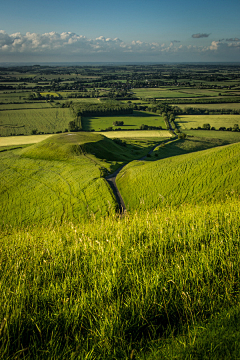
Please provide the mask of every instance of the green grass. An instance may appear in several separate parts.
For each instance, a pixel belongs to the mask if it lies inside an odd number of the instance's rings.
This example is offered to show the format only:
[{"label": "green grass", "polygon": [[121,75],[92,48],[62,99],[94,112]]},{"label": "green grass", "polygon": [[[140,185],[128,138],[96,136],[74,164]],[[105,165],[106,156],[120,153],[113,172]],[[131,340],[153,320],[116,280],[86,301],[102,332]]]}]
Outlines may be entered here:
[{"label": "green grass", "polygon": [[[75,221],[88,216],[92,213],[105,215],[109,210],[114,211],[116,204],[108,185],[102,177],[117,162],[107,163],[111,159],[127,161],[127,156],[119,145],[101,135],[78,133],[80,134],[66,134],[53,136],[39,143],[20,150],[0,152],[1,166],[0,179],[1,187],[1,208],[0,213],[1,224],[26,224],[68,220]],[[91,155],[93,148],[96,155]],[[107,147],[111,152],[107,152]],[[100,160],[105,157],[105,161]]]},{"label": "green grass", "polygon": [[39,101],[35,103],[34,102],[30,102],[17,104],[0,104],[0,110],[17,110],[30,109],[34,109],[51,108],[55,106],[54,103],[43,101]]},{"label": "green grass", "polygon": [[44,140],[33,145],[12,151],[14,145],[7,147],[3,146],[0,155],[1,168],[0,175],[0,225],[6,224],[13,225],[23,225],[36,223],[61,222],[65,220],[76,222],[93,214],[105,216],[109,212],[115,212],[116,202],[108,185],[103,177],[114,170],[122,164],[143,156],[155,145],[164,139],[140,139],[123,141],[118,143],[99,134],[79,132],[80,133],[69,133],[58,135],[53,135]]},{"label": "green grass", "polygon": [[225,131],[215,131],[197,130],[187,130],[186,133],[187,134],[190,136],[192,136],[202,138],[212,139],[213,143],[219,140],[223,145],[233,143],[240,142],[240,134],[239,132]]},{"label": "green grass", "polygon": [[47,109],[34,109],[14,110],[0,111],[0,135],[3,136],[17,135],[21,134],[26,135],[31,135],[32,130],[36,129],[41,132],[48,133],[52,133],[58,131],[63,131],[68,128],[68,124],[73,118],[70,109],[66,108],[51,108]]},{"label": "green grass", "polygon": [[195,128],[204,126],[202,125],[208,123],[212,127],[216,127],[214,128],[219,129],[219,127],[226,127],[226,128],[235,126],[233,125],[235,124],[239,124],[240,126],[240,115],[186,115],[182,116],[178,116],[176,120],[176,123],[180,126],[183,131],[187,129]]},{"label": "green grass", "polygon": [[[164,129],[166,128],[166,124],[161,116],[147,112],[135,111],[134,110],[133,114],[128,115],[124,115],[110,116],[100,117],[82,118],[82,127],[84,131],[90,131],[92,130],[99,131],[107,129],[108,127],[119,128],[126,130],[131,129],[139,129],[142,124],[150,126],[156,126],[156,127],[160,126]],[[114,121],[124,121],[124,126],[118,126],[114,127],[113,124]]]},{"label": "green grass", "polygon": [[[121,217],[112,216],[99,219],[92,218],[76,225],[67,222],[57,226],[41,226],[18,228],[5,227],[0,234],[1,290],[0,307],[1,328],[0,349],[1,359],[107,359],[145,359],[212,358],[225,359],[227,354],[233,354],[239,359],[239,347],[236,343],[239,339],[239,318],[236,306],[239,302],[239,271],[240,267],[239,228],[240,204],[238,199],[228,199],[227,203],[198,206],[183,206],[179,209],[164,208],[158,211],[135,213]],[[193,352],[188,358],[188,350]]]},{"label": "green grass", "polygon": [[153,88],[137,89],[133,89],[134,95],[141,98],[157,98],[161,99],[162,98],[186,98],[191,97],[189,98],[207,96],[211,95],[212,96],[216,96],[217,94],[216,92],[212,91],[198,89],[193,91],[183,88],[183,89],[175,87],[173,88],[167,88],[163,87],[165,88]]},{"label": "green grass", "polygon": [[187,107],[195,108],[206,109],[211,111],[212,110],[230,109],[232,110],[234,109],[239,110],[240,108],[240,103],[223,103],[221,104],[173,104],[170,106],[177,106],[182,109],[189,108]]},{"label": "green grass", "polygon": [[137,161],[131,163],[124,167],[118,175],[117,180],[117,184],[123,197],[125,204],[130,210],[154,208],[158,206],[173,205],[180,205],[184,203],[194,204],[206,200],[204,199],[213,200],[225,199],[229,193],[240,193],[240,143],[205,150],[190,154],[175,156],[165,159],[149,163]]}]

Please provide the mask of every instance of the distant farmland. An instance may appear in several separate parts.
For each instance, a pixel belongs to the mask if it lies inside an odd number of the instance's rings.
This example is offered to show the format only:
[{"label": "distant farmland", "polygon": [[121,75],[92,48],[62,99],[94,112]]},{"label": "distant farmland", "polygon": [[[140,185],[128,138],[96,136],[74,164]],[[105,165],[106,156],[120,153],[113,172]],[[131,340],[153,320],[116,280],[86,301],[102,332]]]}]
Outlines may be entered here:
[{"label": "distant farmland", "polygon": [[41,132],[46,133],[52,133],[58,131],[63,131],[68,127],[68,123],[73,119],[70,110],[67,108],[51,108],[47,109],[34,109],[14,110],[0,111],[0,136],[21,135],[31,135],[32,130],[36,129]]},{"label": "distant farmland", "polygon": [[216,127],[214,128],[219,129],[219,127],[226,127],[226,128],[235,126],[233,125],[238,123],[240,127],[240,115],[185,115],[183,116],[178,116],[176,120],[177,123],[181,128],[183,130],[194,128],[203,127],[203,124],[209,123],[211,127]]}]

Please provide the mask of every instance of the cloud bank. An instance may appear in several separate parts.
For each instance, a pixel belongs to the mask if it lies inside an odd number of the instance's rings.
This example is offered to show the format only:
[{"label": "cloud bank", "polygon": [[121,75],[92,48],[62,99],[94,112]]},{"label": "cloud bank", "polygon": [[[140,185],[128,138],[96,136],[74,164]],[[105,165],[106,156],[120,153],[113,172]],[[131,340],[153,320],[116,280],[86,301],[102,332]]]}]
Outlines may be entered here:
[{"label": "cloud bank", "polygon": [[[36,59],[40,61],[138,61],[201,61],[201,55],[204,62],[210,60],[216,56],[217,61],[239,61],[240,57],[239,49],[240,45],[240,39],[236,38],[229,38],[224,42],[223,40],[213,41],[207,46],[189,45],[182,42],[175,40],[169,43],[159,42],[145,42],[138,40],[133,40],[129,42],[125,42],[118,38],[113,38],[101,36],[93,39],[71,32],[64,32],[60,34],[56,32],[52,32],[41,34],[27,32],[26,34],[17,33],[7,34],[4,30],[0,30],[0,53],[2,61],[32,61]],[[209,34],[193,34],[193,38],[209,37]]]}]

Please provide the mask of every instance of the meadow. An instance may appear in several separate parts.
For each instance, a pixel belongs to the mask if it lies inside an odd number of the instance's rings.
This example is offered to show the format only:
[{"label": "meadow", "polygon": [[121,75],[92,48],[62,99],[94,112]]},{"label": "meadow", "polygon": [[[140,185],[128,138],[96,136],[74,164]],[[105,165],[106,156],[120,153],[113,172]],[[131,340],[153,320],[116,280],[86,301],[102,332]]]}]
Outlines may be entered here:
[{"label": "meadow", "polygon": [[174,104],[171,106],[177,106],[182,109],[189,108],[189,107],[192,108],[206,109],[211,111],[212,110],[219,110],[223,109],[238,110],[240,109],[240,103],[233,103],[207,104],[189,104],[185,103],[187,104],[178,104],[174,105]]},{"label": "meadow", "polygon": [[34,109],[12,110],[0,111],[0,136],[21,135],[30,135],[32,131],[36,129],[41,132],[46,133],[52,133],[58,131],[63,131],[68,128],[68,124],[73,118],[71,111],[67,108],[55,108],[43,109]]},{"label": "meadow", "polygon": [[0,138],[0,151],[3,146],[5,147],[14,145],[18,145],[33,144],[40,142],[53,135],[46,134],[48,135],[38,135],[20,136],[1,137]]},{"label": "meadow", "polygon": [[211,127],[215,127],[217,130],[221,127],[226,127],[226,128],[235,126],[233,125],[235,124],[239,124],[240,126],[240,115],[186,115],[182,116],[178,116],[176,119],[176,122],[179,127],[184,131],[184,130],[188,130],[192,128],[196,128],[200,127],[202,128],[204,124],[208,123]]},{"label": "meadow", "polygon": [[152,209],[158,206],[163,206],[167,205],[176,206],[180,206],[184,203],[192,204],[196,204],[207,199],[211,201],[226,200],[228,195],[232,193],[240,194],[240,160],[239,155],[240,147],[239,143],[224,146],[183,155],[175,156],[153,162],[133,161],[121,170],[117,177],[117,184],[126,206],[129,210],[146,209]]},{"label": "meadow", "polygon": [[179,209],[168,207],[148,212],[140,211],[120,217],[112,213],[109,217],[80,221],[77,225],[67,222],[60,224],[18,228],[6,227],[0,234],[1,289],[0,308],[1,327],[0,350],[0,359],[107,359],[194,359],[198,358],[213,359],[240,358],[239,343],[239,271],[240,267],[239,248],[239,226],[240,206],[239,199],[230,199],[225,203],[183,206]]},{"label": "meadow", "polygon": [[[134,111],[133,114],[112,116],[96,117],[86,118],[88,117],[82,117],[82,127],[84,131],[89,131],[93,130],[98,131],[102,131],[110,127],[115,128],[120,128],[125,130],[134,129],[139,129],[142,124],[146,125],[151,126],[159,127],[160,126],[164,129],[166,129],[166,125],[162,117],[156,114],[151,113],[147,112],[138,111]],[[112,124],[116,121],[123,121],[125,125],[115,126]]]}]

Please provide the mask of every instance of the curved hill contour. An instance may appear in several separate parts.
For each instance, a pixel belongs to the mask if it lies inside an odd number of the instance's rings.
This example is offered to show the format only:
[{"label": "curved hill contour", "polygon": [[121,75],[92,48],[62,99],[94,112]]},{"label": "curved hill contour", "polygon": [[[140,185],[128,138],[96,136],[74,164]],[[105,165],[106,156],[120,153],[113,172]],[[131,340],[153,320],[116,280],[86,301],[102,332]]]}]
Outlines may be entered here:
[{"label": "curved hill contour", "polygon": [[197,203],[203,201],[226,199],[226,195],[236,193],[240,194],[240,143],[239,143],[183,155],[175,156],[170,158],[152,162],[144,162],[134,161],[129,164],[119,173],[116,181],[125,203],[131,210],[136,209],[148,209],[168,204],[171,205],[177,205],[185,203]]}]

